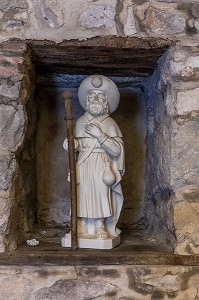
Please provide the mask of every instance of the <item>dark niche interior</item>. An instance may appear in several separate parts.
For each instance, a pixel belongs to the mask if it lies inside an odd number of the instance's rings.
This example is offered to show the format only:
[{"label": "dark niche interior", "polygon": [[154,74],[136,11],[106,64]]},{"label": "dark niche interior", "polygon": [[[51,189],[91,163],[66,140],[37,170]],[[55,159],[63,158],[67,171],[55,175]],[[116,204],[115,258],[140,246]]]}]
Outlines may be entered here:
[{"label": "dark niche interior", "polygon": [[[35,99],[37,103],[38,118],[37,119],[35,137],[35,155],[36,177],[37,227],[41,236],[39,238],[56,241],[60,241],[60,235],[70,229],[70,186],[67,180],[69,170],[68,161],[68,154],[62,147],[64,139],[66,138],[66,123],[64,119],[65,113],[64,103],[62,97],[63,91],[70,90],[73,94],[73,107],[75,120],[84,113],[79,104],[77,96],[78,84],[86,77],[82,75],[50,74],[40,74],[37,78],[37,87],[35,93]],[[126,173],[123,179],[122,184],[125,201],[118,226],[122,229],[128,230],[131,229],[137,230],[143,227],[145,190],[146,158],[146,154],[147,112],[146,104],[141,86],[145,84],[146,78],[114,77],[113,79],[119,87],[121,96],[119,107],[112,115],[122,131],[125,147]]]},{"label": "dark niche interior", "polygon": [[98,47],[99,41],[85,41],[60,45],[49,45],[45,46],[41,43],[31,44],[32,52],[32,60],[35,66],[36,74],[36,85],[34,97],[34,102],[37,109],[37,119],[35,125],[34,152],[34,167],[31,172],[34,172],[35,184],[35,198],[32,207],[34,217],[30,225],[31,231],[31,238],[35,238],[41,241],[60,245],[60,240],[63,235],[70,230],[70,188],[67,179],[69,170],[67,152],[61,147],[66,136],[66,123],[64,119],[65,114],[62,93],[67,90],[73,92],[73,107],[75,120],[84,113],[79,105],[77,97],[77,90],[82,80],[90,74],[101,74],[112,78],[119,88],[121,96],[121,100],[118,108],[112,115],[120,127],[123,134],[126,154],[126,173],[122,182],[124,197],[124,203],[121,215],[117,226],[122,229],[122,244],[117,249],[124,249],[140,246],[149,246],[172,251],[175,241],[173,226],[172,201],[172,194],[170,190],[168,163],[169,159],[169,120],[165,114],[164,96],[158,93],[156,88],[160,75],[161,64],[157,68],[157,61],[164,53],[168,45],[163,41],[146,41],[141,45],[130,40],[114,40],[112,45],[107,44],[111,41],[102,38]]}]

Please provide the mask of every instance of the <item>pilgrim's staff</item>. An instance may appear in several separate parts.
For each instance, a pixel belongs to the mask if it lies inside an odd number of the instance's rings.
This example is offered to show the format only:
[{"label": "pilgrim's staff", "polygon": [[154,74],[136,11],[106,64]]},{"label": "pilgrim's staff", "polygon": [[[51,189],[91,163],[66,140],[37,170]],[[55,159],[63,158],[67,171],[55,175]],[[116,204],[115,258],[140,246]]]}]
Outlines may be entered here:
[{"label": "pilgrim's staff", "polygon": [[75,152],[74,139],[73,128],[74,118],[72,112],[72,98],[73,96],[71,92],[67,91],[63,93],[63,97],[65,101],[65,107],[66,115],[67,127],[68,149],[69,159],[70,177],[70,181],[71,203],[71,249],[76,251],[77,247],[77,199],[76,178],[76,165]]}]

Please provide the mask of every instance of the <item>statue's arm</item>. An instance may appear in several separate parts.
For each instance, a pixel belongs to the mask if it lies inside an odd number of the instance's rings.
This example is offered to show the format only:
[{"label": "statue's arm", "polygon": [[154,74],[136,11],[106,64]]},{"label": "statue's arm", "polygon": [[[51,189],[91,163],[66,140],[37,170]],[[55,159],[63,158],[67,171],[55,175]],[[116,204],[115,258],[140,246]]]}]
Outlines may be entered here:
[{"label": "statue's arm", "polygon": [[[121,153],[121,143],[116,139],[118,138],[113,138],[102,132],[101,127],[98,125],[100,124],[88,124],[84,126],[84,131],[91,136],[96,138],[103,149],[112,157],[118,157]],[[121,142],[121,139],[120,140]]]},{"label": "statue's arm", "polygon": [[98,141],[102,148],[112,157],[118,157],[121,153],[121,138],[114,138],[110,137],[107,135],[103,133],[98,139]]}]

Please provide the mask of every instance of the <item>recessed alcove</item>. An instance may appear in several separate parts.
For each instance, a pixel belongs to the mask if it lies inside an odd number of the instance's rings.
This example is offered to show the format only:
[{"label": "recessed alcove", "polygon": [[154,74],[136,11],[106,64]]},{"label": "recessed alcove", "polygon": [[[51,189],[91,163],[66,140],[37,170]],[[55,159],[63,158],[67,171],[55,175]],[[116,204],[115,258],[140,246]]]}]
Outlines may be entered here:
[{"label": "recessed alcove", "polygon": [[[77,96],[77,92],[79,84],[85,77],[85,75],[49,74],[49,73],[37,75],[37,87],[35,93],[35,99],[37,103],[38,118],[37,118],[35,134],[35,159],[36,179],[37,225],[38,233],[34,232],[39,240],[44,239],[48,236],[48,240],[59,242],[61,237],[56,232],[60,232],[63,236],[63,232],[70,228],[70,187],[67,181],[68,173],[69,169],[67,152],[64,151],[62,147],[63,142],[66,137],[66,123],[64,119],[65,109],[63,104],[62,93],[66,90],[70,90],[73,94],[73,100],[74,118],[75,120],[84,113],[79,104]],[[144,96],[143,90],[147,80],[145,77],[136,78],[132,77],[112,77],[114,81],[120,89],[121,99],[118,109],[112,116],[119,125],[122,131],[125,146],[126,174],[122,182],[125,201],[119,222],[119,226],[123,229],[130,230],[130,229],[139,230],[143,227],[144,211],[146,164],[146,148],[147,120],[147,105]]]},{"label": "recessed alcove", "polygon": [[[122,183],[125,200],[118,225],[122,230],[122,245],[151,245],[172,250],[175,242],[173,229],[172,200],[172,194],[167,180],[168,172],[166,165],[168,157],[164,157],[164,149],[156,149],[156,145],[162,147],[165,143],[165,137],[169,142],[169,132],[163,129],[166,118],[164,100],[164,95],[158,92],[155,88],[160,80],[161,66],[157,69],[157,61],[164,53],[168,46],[165,41],[135,39],[133,45],[131,40],[117,39],[110,42],[107,38],[100,41],[65,42],[61,45],[45,44],[38,42],[29,42],[32,50],[32,61],[35,65],[36,75],[36,85],[34,97],[34,104],[37,110],[34,139],[35,143],[34,150],[35,154],[33,171],[35,178],[35,190],[32,208],[36,217],[32,219],[31,230],[31,238],[37,238],[41,241],[58,243],[65,232],[70,230],[70,189],[67,181],[68,169],[68,159],[67,154],[62,147],[63,141],[66,137],[66,124],[64,118],[65,113],[62,94],[66,89],[73,92],[73,105],[75,119],[84,113],[79,105],[77,97],[77,88],[86,75],[96,73],[109,76],[114,80],[120,89],[121,99],[118,109],[112,116],[118,123],[123,133],[126,152],[126,173]],[[169,120],[166,121],[165,128],[169,128]],[[163,122],[159,127],[159,120]],[[165,148],[167,152],[168,143]]]},{"label": "recessed alcove", "polygon": [[[121,99],[118,110],[111,116],[116,120],[122,131],[126,150],[126,174],[122,183],[124,195],[124,204],[118,225],[122,230],[122,245],[113,251],[130,251],[134,249],[145,249],[159,251],[172,251],[175,243],[175,236],[173,222],[172,194],[169,181],[170,121],[165,111],[165,104],[164,91],[159,90],[164,63],[167,59],[168,42],[160,39],[114,39],[102,38],[79,42],[75,41],[65,42],[59,45],[49,43],[29,41],[32,55],[32,62],[35,68],[36,75],[34,96],[30,105],[33,113],[28,114],[28,126],[34,130],[34,138],[28,143],[24,142],[25,148],[20,150],[18,159],[24,178],[29,178],[31,182],[31,195],[28,199],[26,211],[28,220],[28,229],[24,236],[38,239],[42,242],[49,243],[49,249],[53,243],[60,246],[60,240],[64,233],[70,230],[70,189],[67,181],[68,167],[68,160],[67,153],[63,150],[62,145],[66,135],[66,128],[64,106],[62,94],[66,89],[73,92],[74,115],[75,119],[83,113],[78,103],[77,90],[80,83],[88,74],[101,74],[111,77],[119,87],[121,95]],[[26,155],[27,149],[35,153],[24,168],[21,158]]]}]

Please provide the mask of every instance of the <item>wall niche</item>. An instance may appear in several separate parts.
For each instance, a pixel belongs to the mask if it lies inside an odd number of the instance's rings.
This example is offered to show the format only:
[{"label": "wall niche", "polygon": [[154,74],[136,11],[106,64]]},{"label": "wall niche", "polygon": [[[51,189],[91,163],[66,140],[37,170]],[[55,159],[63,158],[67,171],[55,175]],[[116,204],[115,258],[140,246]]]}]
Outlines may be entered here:
[{"label": "wall niche", "polygon": [[[15,240],[16,244],[20,244],[22,239],[36,238],[43,242],[60,244],[60,239],[66,231],[70,231],[70,189],[67,181],[68,167],[68,161],[67,154],[62,147],[63,141],[66,136],[66,128],[64,106],[61,94],[67,89],[73,92],[74,113],[75,119],[83,113],[79,105],[77,97],[77,88],[86,75],[95,74],[101,74],[112,78],[120,89],[121,99],[118,109],[112,116],[118,123],[123,133],[126,152],[126,174],[122,183],[125,201],[118,226],[122,229],[122,245],[118,247],[122,248],[140,245],[143,246],[150,245],[157,248],[172,251],[175,244],[175,238],[173,222],[173,197],[170,185],[170,118],[166,115],[165,102],[165,91],[168,86],[160,87],[161,77],[166,68],[169,57],[168,44],[160,40],[158,44],[153,40],[149,42],[144,39],[142,44],[137,39],[131,40],[113,39],[111,45],[108,39],[94,40],[81,42],[66,42],[60,45],[49,44],[45,45],[41,42],[29,42],[32,56],[32,62],[35,66],[36,78],[35,93],[26,107],[28,118],[28,123],[34,133],[31,138],[25,139],[23,145],[28,145],[29,149],[33,154],[24,170],[22,157],[26,154],[26,147],[21,147],[18,157],[19,166],[22,170],[21,175],[24,181],[29,178],[31,182],[31,196],[25,195],[28,200],[28,206],[23,210],[26,223],[26,229],[24,223],[20,228],[23,233],[22,238]],[[9,242],[10,235],[8,234],[8,249],[12,249]],[[28,105],[34,110],[34,115],[29,111]]]}]

